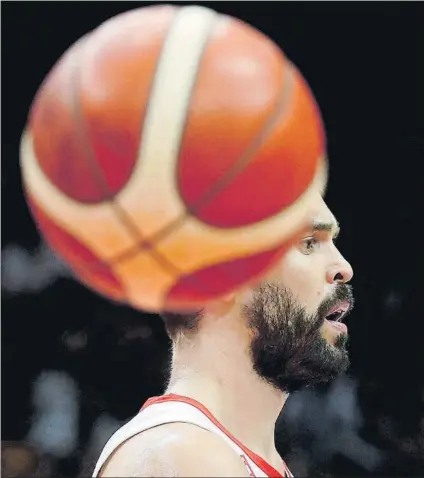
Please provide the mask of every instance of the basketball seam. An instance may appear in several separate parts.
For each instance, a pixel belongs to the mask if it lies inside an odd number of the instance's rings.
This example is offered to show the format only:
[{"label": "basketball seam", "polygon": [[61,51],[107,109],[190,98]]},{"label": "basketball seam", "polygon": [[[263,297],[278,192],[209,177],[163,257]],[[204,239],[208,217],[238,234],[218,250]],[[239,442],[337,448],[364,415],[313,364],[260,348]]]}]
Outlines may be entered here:
[{"label": "basketball seam", "polygon": [[[272,268],[275,262],[278,258],[282,256],[285,251],[283,247],[285,240],[281,243],[273,246],[259,252],[255,252],[249,255],[242,258],[236,258],[232,257],[227,259],[231,261],[241,259],[248,259],[256,257],[258,255],[274,252],[273,261],[271,261],[261,270],[264,274]],[[195,276],[196,273],[201,272],[205,268],[201,268],[182,274],[178,279],[189,279],[191,289],[201,293],[207,292],[209,288],[201,286],[205,284],[200,278]],[[234,280],[233,268],[229,268],[226,275]],[[247,280],[249,281],[242,284],[245,285],[256,280],[255,276]],[[218,265],[227,263],[227,260],[223,257]],[[221,296],[225,296],[226,292],[222,292]]]},{"label": "basketball seam", "polygon": [[273,111],[268,117],[260,131],[255,136],[236,162],[228,171],[226,174],[221,176],[207,192],[192,205],[187,208],[191,214],[195,213],[202,207],[208,204],[220,191],[231,183],[249,164],[254,157],[259,148],[265,143],[280,116],[283,112],[286,106],[287,101],[291,96],[290,94],[293,88],[294,78],[292,72],[292,68],[288,65],[283,78],[283,85],[279,96],[277,100]]},{"label": "basketball seam", "polygon": [[[75,129],[77,137],[81,140],[81,144],[88,166],[91,171],[96,182],[107,196],[105,202],[111,202],[109,197],[107,185],[97,161],[93,150],[87,136],[81,104],[81,91],[79,87],[78,79],[80,75],[84,48],[90,35],[87,35],[81,45],[79,50],[75,55],[73,69],[70,74],[71,96],[71,113],[74,119]],[[128,300],[126,289],[124,284],[116,274],[112,274],[119,284],[124,297]],[[102,264],[108,268],[110,265],[108,261],[99,259],[92,265],[96,264],[98,269]],[[91,271],[92,267],[88,265],[84,260],[80,262]],[[78,267],[79,260],[75,266]]]}]

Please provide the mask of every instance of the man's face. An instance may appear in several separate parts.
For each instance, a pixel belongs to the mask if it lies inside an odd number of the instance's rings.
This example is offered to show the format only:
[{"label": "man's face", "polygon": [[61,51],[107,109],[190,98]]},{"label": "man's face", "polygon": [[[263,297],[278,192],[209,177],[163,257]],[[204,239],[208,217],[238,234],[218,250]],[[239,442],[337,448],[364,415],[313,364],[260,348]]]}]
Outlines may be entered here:
[{"label": "man's face", "polygon": [[353,275],[352,268],[340,254],[334,243],[338,230],[337,221],[320,196],[317,195],[316,205],[311,213],[311,222],[314,226],[304,234],[266,278],[243,298],[243,309],[253,336],[251,344],[251,354],[256,372],[279,389],[286,391],[295,391],[303,386],[333,379],[347,369],[349,362],[346,346],[347,342],[347,329],[342,323],[333,321],[353,307],[353,299],[350,286],[346,285]]}]

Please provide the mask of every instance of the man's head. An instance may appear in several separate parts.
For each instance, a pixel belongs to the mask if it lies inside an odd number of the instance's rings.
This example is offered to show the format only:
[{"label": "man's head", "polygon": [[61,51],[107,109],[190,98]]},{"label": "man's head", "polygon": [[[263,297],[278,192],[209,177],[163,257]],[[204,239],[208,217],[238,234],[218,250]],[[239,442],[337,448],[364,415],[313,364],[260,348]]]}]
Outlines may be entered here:
[{"label": "man's head", "polygon": [[[347,336],[342,327],[324,318],[337,310],[345,312],[353,307],[353,299],[350,287],[346,284],[353,275],[352,269],[339,252],[334,243],[338,233],[337,222],[319,194],[310,217],[311,228],[303,234],[283,258],[261,282],[234,294],[232,309],[233,320],[242,320],[250,336],[249,352],[253,367],[257,374],[280,390],[294,391],[303,386],[332,379],[347,369],[349,361],[346,349]],[[170,315],[165,317],[165,324],[172,339],[176,340],[182,335],[189,334],[193,337],[202,329],[202,314],[208,314],[208,305],[203,311],[189,316]]]}]

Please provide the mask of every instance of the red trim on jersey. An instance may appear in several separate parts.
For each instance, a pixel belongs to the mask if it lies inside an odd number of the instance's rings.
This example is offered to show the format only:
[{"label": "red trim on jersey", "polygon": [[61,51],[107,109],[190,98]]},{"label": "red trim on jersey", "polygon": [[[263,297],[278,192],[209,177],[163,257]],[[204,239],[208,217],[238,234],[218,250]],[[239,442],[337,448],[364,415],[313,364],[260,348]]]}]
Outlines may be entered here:
[{"label": "red trim on jersey", "polygon": [[[174,401],[186,403],[196,408],[209,418],[213,423],[215,425],[243,450],[246,455],[269,477],[285,478],[282,474],[259,456],[246,447],[229,432],[224,426],[219,423],[208,409],[199,402],[191,398],[174,394],[170,394],[158,397],[153,397],[147,400],[140,411],[151,405],[167,402]],[[285,476],[292,476],[283,459],[283,463],[285,470]]]}]

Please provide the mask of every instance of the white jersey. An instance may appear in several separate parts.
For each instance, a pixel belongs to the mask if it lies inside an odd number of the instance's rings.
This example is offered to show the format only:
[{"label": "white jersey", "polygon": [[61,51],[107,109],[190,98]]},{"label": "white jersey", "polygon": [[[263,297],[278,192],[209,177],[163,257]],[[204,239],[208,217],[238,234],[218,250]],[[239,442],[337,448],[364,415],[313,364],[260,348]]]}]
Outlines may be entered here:
[{"label": "white jersey", "polygon": [[246,467],[249,476],[256,477],[293,477],[284,462],[284,476],[273,467],[238,441],[235,437],[218,422],[208,409],[194,399],[173,394],[163,396],[151,398],[145,404],[138,414],[121,428],[115,432],[106,444],[101,454],[94,470],[93,477],[97,477],[101,469],[108,459],[119,446],[132,437],[149,429],[168,423],[189,423],[219,435],[240,457]]}]

